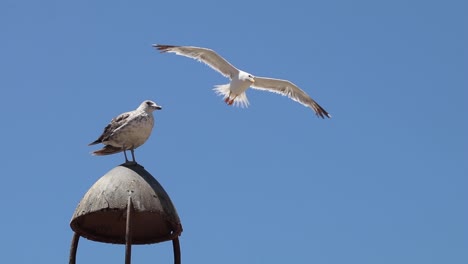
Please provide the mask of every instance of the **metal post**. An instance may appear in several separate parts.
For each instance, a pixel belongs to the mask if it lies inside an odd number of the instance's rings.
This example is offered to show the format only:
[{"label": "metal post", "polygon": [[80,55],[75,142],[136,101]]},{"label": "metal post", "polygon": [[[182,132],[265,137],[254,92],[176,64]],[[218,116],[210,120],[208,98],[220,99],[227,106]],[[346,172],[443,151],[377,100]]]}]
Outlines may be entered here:
[{"label": "metal post", "polygon": [[132,235],[132,216],[131,216],[133,207],[132,202],[130,194],[128,198],[127,210],[126,229],[126,233],[125,237],[126,241],[125,262],[125,264],[130,264],[131,262],[131,255]]},{"label": "metal post", "polygon": [[72,243],[70,249],[69,264],[75,264],[76,262],[76,256],[78,245],[79,240],[80,236],[75,232],[72,239]]},{"label": "metal post", "polygon": [[178,237],[176,237],[172,240],[173,244],[174,259],[174,263],[176,264],[181,264],[181,259],[180,246]]}]

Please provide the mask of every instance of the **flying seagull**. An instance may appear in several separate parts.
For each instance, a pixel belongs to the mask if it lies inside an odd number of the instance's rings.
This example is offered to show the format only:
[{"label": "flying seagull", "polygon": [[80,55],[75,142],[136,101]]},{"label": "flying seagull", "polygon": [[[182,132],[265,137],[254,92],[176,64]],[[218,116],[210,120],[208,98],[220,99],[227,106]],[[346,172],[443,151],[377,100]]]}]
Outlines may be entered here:
[{"label": "flying seagull", "polygon": [[126,162],[128,162],[126,150],[130,150],[132,155],[133,162],[135,162],[134,150],[143,144],[144,144],[151,134],[154,123],[153,111],[162,109],[163,108],[150,100],[146,100],[140,104],[140,105],[136,110],[123,113],[111,120],[111,121],[105,128],[102,134],[98,139],[88,145],[93,145],[101,143],[105,145],[102,149],[93,152],[93,154],[98,156],[114,154],[123,151]]},{"label": "flying seagull", "polygon": [[264,77],[257,77],[238,69],[214,51],[210,49],[190,46],[175,46],[154,44],[153,46],[163,53],[167,52],[191,58],[203,62],[226,77],[230,78],[230,84],[216,85],[214,91],[219,95],[223,96],[225,102],[229,105],[238,105],[247,107],[249,103],[247,98],[245,92],[249,87],[260,90],[272,92],[287,96],[293,100],[302,104],[307,107],[309,107],[315,111],[316,115],[322,118],[326,117],[330,118],[332,116],[302,90],[298,86],[287,80],[276,79]]}]

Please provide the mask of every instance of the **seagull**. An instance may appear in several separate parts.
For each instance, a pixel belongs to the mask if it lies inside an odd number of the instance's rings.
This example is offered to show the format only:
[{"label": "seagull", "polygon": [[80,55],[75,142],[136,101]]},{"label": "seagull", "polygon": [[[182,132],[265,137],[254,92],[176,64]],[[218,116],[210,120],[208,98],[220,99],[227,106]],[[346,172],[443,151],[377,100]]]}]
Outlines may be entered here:
[{"label": "seagull", "polygon": [[242,107],[247,107],[249,103],[245,91],[250,87],[261,90],[277,93],[286,96],[299,103],[314,110],[317,116],[322,118],[326,117],[330,118],[331,115],[300,88],[291,82],[287,80],[276,79],[264,77],[257,77],[238,69],[214,51],[206,48],[190,46],[178,46],[153,44],[153,46],[162,53],[168,52],[187,57],[201,61],[231,80],[229,84],[220,85],[216,85],[214,89],[215,93],[224,97],[224,101],[229,105],[239,105]]},{"label": "seagull", "polygon": [[98,156],[114,154],[123,151],[125,157],[125,161],[129,162],[126,154],[126,150],[130,150],[132,155],[133,162],[136,163],[134,154],[134,150],[143,144],[144,144],[151,134],[154,123],[153,111],[162,109],[163,108],[154,102],[149,100],[144,100],[136,110],[123,113],[111,120],[111,122],[105,127],[101,136],[93,142],[89,144],[89,146],[101,143],[105,145],[102,149],[92,152],[92,154]]}]

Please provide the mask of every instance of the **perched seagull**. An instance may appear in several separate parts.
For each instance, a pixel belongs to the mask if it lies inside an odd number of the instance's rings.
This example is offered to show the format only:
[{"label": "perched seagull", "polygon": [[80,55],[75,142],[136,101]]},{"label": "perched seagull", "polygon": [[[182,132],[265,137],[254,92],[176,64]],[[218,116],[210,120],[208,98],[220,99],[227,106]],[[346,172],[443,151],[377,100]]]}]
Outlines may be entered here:
[{"label": "perched seagull", "polygon": [[214,89],[217,94],[223,96],[225,102],[229,105],[238,105],[247,107],[249,103],[245,91],[250,87],[255,89],[269,91],[287,96],[293,100],[302,104],[307,107],[309,107],[315,111],[316,115],[322,118],[326,117],[330,118],[332,116],[302,90],[298,86],[287,80],[276,79],[263,77],[256,77],[235,67],[226,60],[211,49],[189,46],[180,46],[162,45],[154,44],[153,46],[162,52],[160,53],[168,52],[187,57],[203,62],[212,68],[231,80],[229,84],[221,85],[216,85]]},{"label": "perched seagull", "polygon": [[111,120],[111,122],[105,127],[104,131],[100,137],[88,145],[93,145],[101,143],[105,145],[102,149],[93,152],[93,154],[98,156],[114,154],[123,151],[124,153],[126,162],[128,162],[126,150],[130,150],[132,155],[133,162],[135,162],[134,150],[143,144],[144,144],[151,134],[154,123],[153,110],[162,110],[162,107],[147,99],[146,101],[142,102],[136,110],[120,114],[120,115]]}]

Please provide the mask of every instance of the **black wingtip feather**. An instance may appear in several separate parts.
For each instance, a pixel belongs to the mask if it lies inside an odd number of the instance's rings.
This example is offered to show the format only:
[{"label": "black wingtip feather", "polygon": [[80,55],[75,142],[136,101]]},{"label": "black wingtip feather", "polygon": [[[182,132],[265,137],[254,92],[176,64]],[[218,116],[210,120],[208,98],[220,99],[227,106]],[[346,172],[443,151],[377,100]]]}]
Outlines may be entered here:
[{"label": "black wingtip feather", "polygon": [[316,113],[317,116],[323,119],[326,117],[331,118],[331,115],[323,108],[319,105],[317,104],[315,104],[315,109],[313,109]]},{"label": "black wingtip feather", "polygon": [[162,53],[167,52],[168,50],[168,49],[177,47],[179,46],[167,45],[153,44],[153,48],[154,47],[160,51]]}]

